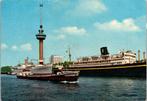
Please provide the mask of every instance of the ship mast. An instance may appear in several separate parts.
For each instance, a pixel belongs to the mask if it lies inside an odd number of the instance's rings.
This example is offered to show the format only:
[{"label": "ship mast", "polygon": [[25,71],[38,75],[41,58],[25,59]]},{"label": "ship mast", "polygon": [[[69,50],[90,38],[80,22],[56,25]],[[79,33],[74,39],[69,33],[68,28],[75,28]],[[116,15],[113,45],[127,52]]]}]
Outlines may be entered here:
[{"label": "ship mast", "polygon": [[71,62],[71,55],[70,46],[66,52],[68,55],[68,61]]},{"label": "ship mast", "polygon": [[71,57],[70,46],[69,48],[69,55],[68,53],[69,57],[69,62],[71,62]]}]

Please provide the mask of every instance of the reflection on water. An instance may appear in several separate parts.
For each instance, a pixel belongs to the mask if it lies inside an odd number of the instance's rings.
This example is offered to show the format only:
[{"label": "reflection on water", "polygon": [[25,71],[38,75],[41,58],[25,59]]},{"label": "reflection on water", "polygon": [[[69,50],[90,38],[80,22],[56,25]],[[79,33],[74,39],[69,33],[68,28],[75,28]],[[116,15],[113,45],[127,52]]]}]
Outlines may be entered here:
[{"label": "reflection on water", "polygon": [[79,83],[75,84],[69,84],[61,83],[46,81],[30,80],[18,79],[14,76],[6,75],[2,75],[2,100],[5,101],[145,101],[145,83],[146,83],[145,79],[141,79],[121,78],[102,78],[94,77],[96,78],[86,77],[80,77],[79,79]]}]

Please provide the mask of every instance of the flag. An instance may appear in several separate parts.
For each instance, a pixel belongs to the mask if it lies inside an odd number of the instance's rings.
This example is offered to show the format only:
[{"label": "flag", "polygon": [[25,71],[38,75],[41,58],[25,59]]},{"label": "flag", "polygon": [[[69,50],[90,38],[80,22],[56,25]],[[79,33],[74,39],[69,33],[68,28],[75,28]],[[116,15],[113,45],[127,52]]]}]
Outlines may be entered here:
[{"label": "flag", "polygon": [[66,53],[68,53],[68,50],[66,50]]},{"label": "flag", "polygon": [[43,7],[43,4],[40,4],[40,7]]}]

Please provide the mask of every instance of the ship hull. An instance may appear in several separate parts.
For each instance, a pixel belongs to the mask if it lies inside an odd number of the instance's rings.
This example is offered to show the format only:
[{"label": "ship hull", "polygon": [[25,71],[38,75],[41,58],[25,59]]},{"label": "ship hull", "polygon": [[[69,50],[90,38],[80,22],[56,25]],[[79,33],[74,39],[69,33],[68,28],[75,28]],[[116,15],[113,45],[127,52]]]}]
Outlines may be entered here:
[{"label": "ship hull", "polygon": [[18,76],[16,77],[20,79],[24,79],[37,80],[44,80],[57,81],[77,81],[78,80],[78,76]]},{"label": "ship hull", "polygon": [[88,71],[82,70],[80,72],[80,76],[93,76],[108,77],[144,77],[145,79],[146,75],[146,67],[141,67],[137,68],[139,67],[135,67],[133,68],[122,68],[112,69],[108,69],[94,70],[86,70]]},{"label": "ship hull", "polygon": [[146,76],[146,63],[136,63],[132,64],[127,64],[121,65],[105,66],[82,66],[78,67],[80,66],[70,68],[69,70],[79,70],[80,72],[80,76],[92,76],[107,77],[141,77],[145,78]]},{"label": "ship hull", "polygon": [[17,77],[18,78],[23,79],[38,80],[43,80],[58,81],[77,81],[79,77],[79,71],[65,71],[59,72],[59,71],[56,73],[36,73],[28,75],[25,75],[25,73],[22,73],[23,75],[18,74]]}]

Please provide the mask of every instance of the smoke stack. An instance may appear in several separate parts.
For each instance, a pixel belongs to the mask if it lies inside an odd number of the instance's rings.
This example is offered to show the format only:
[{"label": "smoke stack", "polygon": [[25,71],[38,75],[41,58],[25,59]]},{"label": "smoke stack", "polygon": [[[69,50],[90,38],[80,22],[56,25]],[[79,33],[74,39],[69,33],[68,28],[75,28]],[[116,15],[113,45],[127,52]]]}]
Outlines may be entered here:
[{"label": "smoke stack", "polygon": [[100,48],[101,54],[102,55],[109,55],[109,53],[107,47],[102,47]]},{"label": "smoke stack", "polygon": [[138,62],[140,62],[140,50],[138,50]]}]

